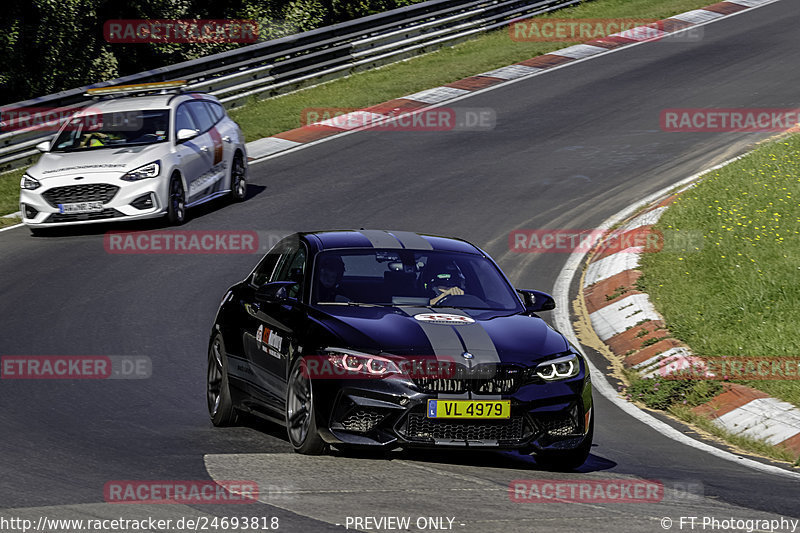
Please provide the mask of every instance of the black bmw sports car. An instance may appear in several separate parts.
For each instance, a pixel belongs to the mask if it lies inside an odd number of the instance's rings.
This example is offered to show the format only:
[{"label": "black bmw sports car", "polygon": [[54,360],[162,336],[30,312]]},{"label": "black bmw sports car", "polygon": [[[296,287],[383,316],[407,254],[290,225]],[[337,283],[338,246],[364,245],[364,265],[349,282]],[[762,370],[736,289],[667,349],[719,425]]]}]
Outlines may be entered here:
[{"label": "black bmw sports car", "polygon": [[536,456],[537,462],[561,469],[581,466],[590,452],[593,430],[591,383],[585,360],[561,335],[535,314],[555,308],[553,298],[541,291],[515,290],[493,260],[482,250],[463,240],[398,231],[361,230],[299,233],[288,236],[271,249],[246,278],[229,289],[220,305],[211,334],[208,359],[207,398],[211,419],[216,426],[235,424],[239,412],[248,412],[285,425],[294,450],[307,454],[323,453],[331,444],[337,448],[450,447],[516,450]]}]

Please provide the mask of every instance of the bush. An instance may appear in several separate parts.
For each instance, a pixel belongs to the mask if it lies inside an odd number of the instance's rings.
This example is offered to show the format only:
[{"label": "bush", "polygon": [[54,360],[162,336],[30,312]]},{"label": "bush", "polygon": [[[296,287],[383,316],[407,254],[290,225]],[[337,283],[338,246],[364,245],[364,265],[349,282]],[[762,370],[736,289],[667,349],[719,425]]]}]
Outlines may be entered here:
[{"label": "bush", "polygon": [[0,22],[0,103],[13,103],[181,62],[232,49],[241,45],[234,43],[205,43],[135,44],[109,43],[104,40],[103,27],[106,20],[115,19],[241,19],[256,20],[259,24],[259,39],[267,40],[357,18],[414,3],[420,0],[234,0],[224,3],[213,0],[149,0],[145,2],[121,3],[109,0],[9,0],[3,6],[4,12]]}]

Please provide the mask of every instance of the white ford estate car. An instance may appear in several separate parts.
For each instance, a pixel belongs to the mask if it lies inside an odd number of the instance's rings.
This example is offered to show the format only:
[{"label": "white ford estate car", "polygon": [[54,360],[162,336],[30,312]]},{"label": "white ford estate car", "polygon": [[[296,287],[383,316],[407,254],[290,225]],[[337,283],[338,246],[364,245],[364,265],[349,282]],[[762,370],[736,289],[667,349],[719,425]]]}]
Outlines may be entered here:
[{"label": "white ford estate car", "polygon": [[24,223],[34,232],[49,227],[164,216],[173,224],[180,224],[185,220],[187,208],[226,195],[237,201],[244,200],[247,189],[247,156],[243,133],[214,96],[195,92],[183,92],[183,82],[165,82],[132,86],[92,89],[86,94],[99,98],[66,120],[52,140],[36,145],[43,154],[21,179],[20,207]]}]

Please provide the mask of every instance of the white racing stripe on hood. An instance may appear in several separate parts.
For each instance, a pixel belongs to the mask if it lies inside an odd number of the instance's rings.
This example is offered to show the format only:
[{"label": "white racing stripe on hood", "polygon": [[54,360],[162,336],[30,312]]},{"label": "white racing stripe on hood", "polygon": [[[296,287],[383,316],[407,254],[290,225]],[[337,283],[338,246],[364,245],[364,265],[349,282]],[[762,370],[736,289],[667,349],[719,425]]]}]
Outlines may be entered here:
[{"label": "white racing stripe on hood", "polygon": [[[461,339],[455,332],[453,326],[430,323],[421,321],[417,321],[418,326],[422,329],[428,340],[432,348],[433,354],[438,361],[451,362],[469,367],[471,364],[460,355],[464,352],[464,348]],[[411,317],[421,314],[431,313],[431,309],[427,308],[419,308],[408,307],[400,309]],[[470,399],[470,393],[466,392],[457,394],[437,393],[437,398],[442,399]]]},{"label": "white racing stripe on hood", "polygon": [[[480,322],[476,321],[474,323],[453,327],[455,333],[460,336],[467,351],[473,355],[471,362],[472,367],[482,364],[499,364],[501,361],[496,348],[490,336]],[[473,394],[471,399],[490,400],[498,400],[502,398],[502,395]],[[464,314],[464,316],[469,316],[458,310],[453,310],[453,314]]]},{"label": "white racing stripe on hood", "polygon": [[[471,368],[480,364],[500,364],[500,358],[496,348],[488,333],[478,321],[457,325],[441,324],[417,321],[428,339],[438,360],[453,361]],[[470,398],[486,400],[500,399],[501,395],[482,395],[474,396],[469,393],[453,395],[439,393],[439,399],[461,399]],[[411,316],[422,314],[442,312],[442,309],[418,308],[401,308],[404,312]],[[445,313],[469,317],[466,313],[457,309],[447,309]],[[462,356],[465,350],[473,355],[473,359],[467,359]]]},{"label": "white racing stripe on hood", "polygon": [[[476,321],[455,325],[418,321],[419,326],[423,329],[431,345],[436,356],[450,356],[460,363],[471,363],[467,366],[490,363],[495,364],[500,363],[499,355],[493,341],[480,322]],[[407,314],[413,317],[420,314],[448,314],[462,316],[472,319],[469,315],[458,309],[452,308],[445,309],[417,308],[410,307],[401,309]],[[468,360],[462,357],[464,351],[471,353],[474,357]]]},{"label": "white racing stripe on hood", "polygon": [[[480,322],[476,321],[470,324],[466,324],[454,327],[455,333],[461,337],[463,344],[468,352],[474,356],[472,360],[473,365],[484,364],[497,364],[501,362],[496,348],[491,338]],[[451,314],[463,314],[458,311]],[[462,316],[469,316],[465,314]]]},{"label": "white racing stripe on hood", "polygon": [[[452,326],[429,323],[421,321],[417,321],[418,326],[423,330],[433,350],[433,355],[437,356],[437,359],[450,361],[461,362],[461,354],[465,351],[460,338],[455,332]],[[409,307],[400,309],[411,317],[421,314],[431,313],[430,308],[420,308]]]}]

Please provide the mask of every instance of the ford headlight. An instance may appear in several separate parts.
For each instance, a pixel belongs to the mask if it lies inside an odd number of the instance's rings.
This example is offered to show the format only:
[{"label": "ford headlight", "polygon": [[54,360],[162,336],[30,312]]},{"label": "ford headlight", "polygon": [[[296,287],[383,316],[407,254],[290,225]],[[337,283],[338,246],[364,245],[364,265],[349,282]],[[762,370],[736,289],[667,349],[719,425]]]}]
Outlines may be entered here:
[{"label": "ford headlight", "polygon": [[137,181],[142,179],[151,178],[158,176],[160,171],[160,161],[156,161],[137,168],[128,172],[121,177],[122,180],[127,181]]},{"label": "ford headlight", "polygon": [[39,181],[27,174],[23,174],[21,179],[20,186],[23,189],[34,190],[40,187],[42,185]]}]

